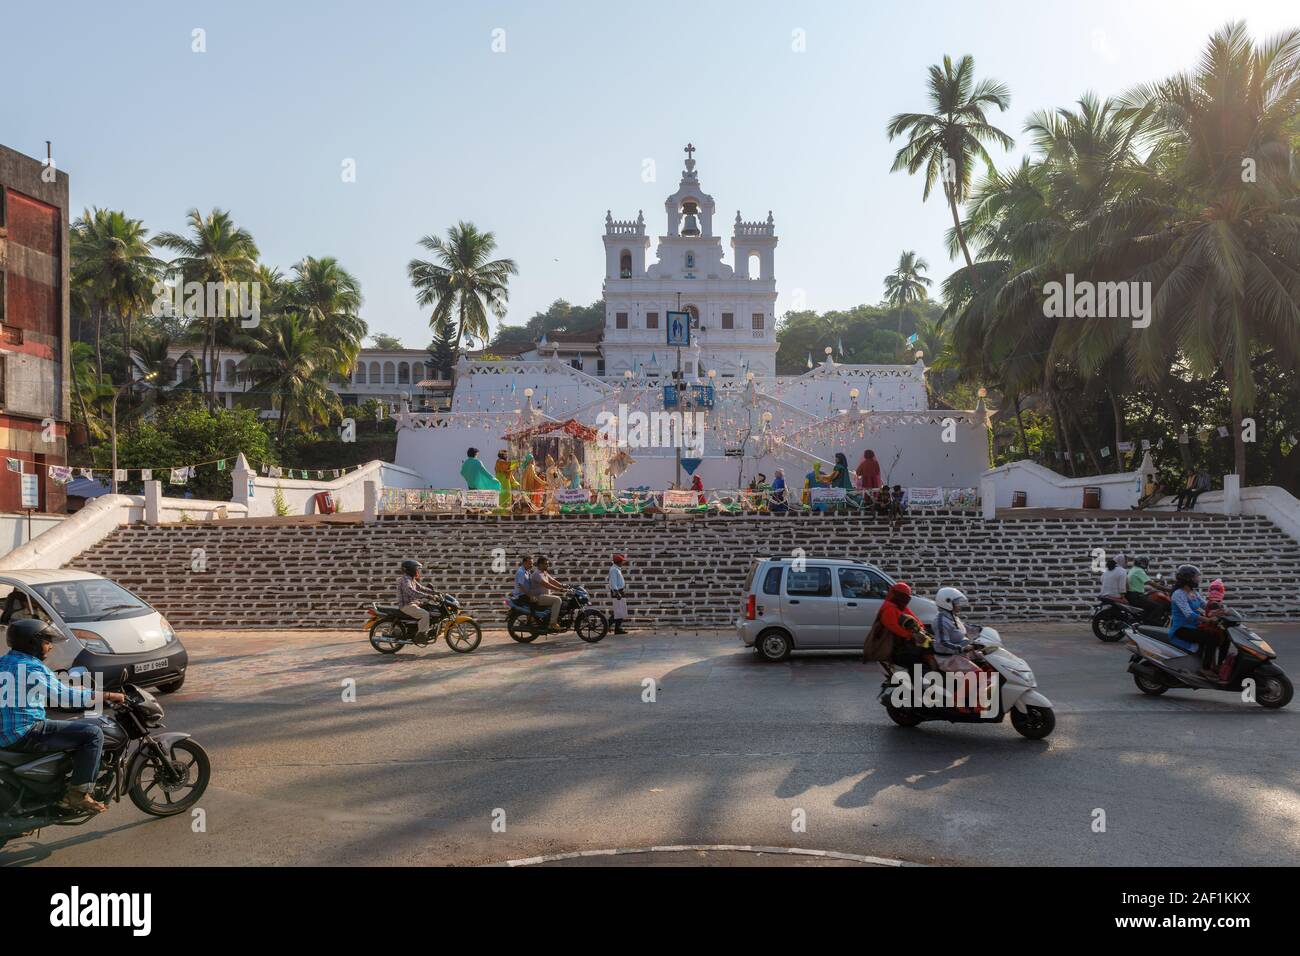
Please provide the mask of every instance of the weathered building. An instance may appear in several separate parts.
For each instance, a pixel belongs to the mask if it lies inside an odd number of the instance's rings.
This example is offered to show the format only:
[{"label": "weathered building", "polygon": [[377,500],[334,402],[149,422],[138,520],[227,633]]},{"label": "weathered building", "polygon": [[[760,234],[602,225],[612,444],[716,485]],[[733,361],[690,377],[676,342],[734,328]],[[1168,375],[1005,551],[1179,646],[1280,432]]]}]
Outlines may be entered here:
[{"label": "weathered building", "polygon": [[[0,455],[23,461],[23,472],[39,476],[39,510],[62,513],[65,503],[63,487],[48,477],[48,466],[66,464],[68,423],[70,418],[69,277],[69,182],[67,174],[37,160],[0,145],[0,450]],[[17,473],[0,468],[0,512],[17,511],[21,505],[21,480]]]}]

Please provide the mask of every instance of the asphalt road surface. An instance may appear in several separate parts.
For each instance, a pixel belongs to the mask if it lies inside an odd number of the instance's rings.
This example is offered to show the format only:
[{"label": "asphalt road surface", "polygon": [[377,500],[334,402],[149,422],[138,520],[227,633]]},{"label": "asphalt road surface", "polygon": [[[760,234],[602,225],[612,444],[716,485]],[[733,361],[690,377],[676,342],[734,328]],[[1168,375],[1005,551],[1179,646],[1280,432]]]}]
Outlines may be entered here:
[{"label": "asphalt road surface", "polygon": [[[56,865],[486,864],[598,850],[683,846],[807,848],[846,855],[823,862],[843,866],[851,854],[919,863],[1093,865],[1300,863],[1300,701],[1274,713],[1227,694],[1175,691],[1155,699],[1139,694],[1125,668],[1126,650],[1094,640],[1086,626],[1004,627],[1004,642],[1029,662],[1057,712],[1057,731],[1042,743],[1022,739],[1008,724],[893,726],[876,700],[880,672],[850,656],[798,656],[783,664],[762,664],[728,632],[631,634],[588,646],[570,634],[519,646],[501,632],[488,632],[476,653],[457,656],[442,646],[385,657],[373,651],[360,631],[301,634],[197,632],[182,635],[192,661],[185,689],[164,699],[168,729],[191,732],[212,755],[213,783],[201,802],[202,818],[149,819],[125,801],[82,828],[50,828],[0,848],[0,863]],[[1300,626],[1260,627],[1293,673],[1300,670]],[[664,863],[735,862],[747,851],[691,849],[664,854]],[[655,862],[655,853],[557,860],[557,864]],[[809,857],[749,854],[745,861],[809,865]],[[342,699],[355,681],[356,701]]]}]

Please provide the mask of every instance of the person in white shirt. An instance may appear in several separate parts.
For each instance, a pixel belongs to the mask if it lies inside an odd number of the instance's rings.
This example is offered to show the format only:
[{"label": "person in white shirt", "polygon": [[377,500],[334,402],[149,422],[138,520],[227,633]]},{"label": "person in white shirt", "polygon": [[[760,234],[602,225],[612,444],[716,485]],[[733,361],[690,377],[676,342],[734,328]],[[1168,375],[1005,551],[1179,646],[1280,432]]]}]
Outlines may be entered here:
[{"label": "person in white shirt", "polygon": [[1106,570],[1102,576],[1100,596],[1115,598],[1122,601],[1126,599],[1127,583],[1127,571],[1123,566],[1117,563],[1115,559],[1107,558],[1106,563]]},{"label": "person in white shirt", "polygon": [[614,629],[613,634],[627,634],[623,626],[624,616],[626,612],[625,595],[625,581],[622,569],[627,562],[626,557],[620,554],[614,554],[608,576],[608,587],[614,603],[614,615],[613,619]]}]

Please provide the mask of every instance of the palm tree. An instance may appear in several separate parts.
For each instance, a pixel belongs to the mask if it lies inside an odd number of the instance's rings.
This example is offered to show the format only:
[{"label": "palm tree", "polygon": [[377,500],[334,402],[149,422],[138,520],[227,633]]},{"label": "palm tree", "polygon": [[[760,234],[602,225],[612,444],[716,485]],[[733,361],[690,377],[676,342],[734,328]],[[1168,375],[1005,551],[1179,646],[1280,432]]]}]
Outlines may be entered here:
[{"label": "palm tree", "polygon": [[259,343],[243,361],[241,370],[250,376],[256,388],[272,395],[273,407],[279,411],[278,437],[283,440],[291,424],[304,431],[317,424],[325,424],[343,411],[339,396],[329,386],[329,376],[336,360],[335,350],[318,333],[310,320],[295,312],[287,312],[264,319],[254,334]]},{"label": "palm tree", "polygon": [[334,373],[341,376],[349,375],[368,332],[368,326],[358,315],[362,300],[359,282],[332,257],[315,258],[308,256],[293,267],[294,275],[288,284],[285,295],[289,307],[313,325],[318,338],[335,352]]},{"label": "palm tree", "polygon": [[1246,460],[1242,420],[1257,400],[1253,361],[1261,348],[1271,348],[1284,362],[1300,361],[1300,188],[1291,167],[1292,147],[1300,122],[1300,31],[1292,30],[1256,45],[1241,22],[1227,24],[1211,37],[1196,70],[1130,93],[1127,101],[1155,147],[1144,168],[1148,199],[1142,207],[1122,210],[1103,224],[1102,232],[1122,253],[1143,259],[1131,278],[1153,283],[1152,324],[1137,340],[1138,367],[1151,381],[1168,372],[1168,343],[1174,343],[1196,373],[1207,376],[1222,368],[1230,397],[1236,473],[1244,485]]},{"label": "palm tree", "polygon": [[900,136],[908,136],[906,144],[897,152],[891,171],[906,169],[910,175],[924,170],[923,200],[928,197],[936,180],[940,181],[951,212],[958,242],[968,267],[974,264],[963,233],[958,207],[966,201],[971,185],[971,168],[975,159],[982,159],[987,169],[992,170],[993,165],[984,144],[991,141],[1008,150],[1014,143],[1012,138],[988,122],[985,110],[992,106],[1003,112],[1009,107],[1010,93],[1007,87],[993,80],[974,81],[974,59],[966,54],[956,65],[946,54],[942,64],[929,67],[929,91],[932,113],[905,113],[894,116],[886,128],[890,141]]},{"label": "palm tree", "polygon": [[911,305],[918,304],[926,300],[928,296],[927,290],[933,280],[921,274],[929,269],[928,263],[913,251],[903,251],[895,270],[885,276],[884,280],[887,302],[899,311],[898,330],[901,335],[903,314]]},{"label": "palm tree", "polygon": [[463,340],[486,340],[489,333],[488,311],[500,319],[505,316],[509,277],[519,273],[512,259],[489,259],[497,247],[493,232],[480,232],[473,224],[462,221],[449,229],[446,239],[428,234],[420,240],[420,245],[434,254],[434,262],[412,258],[407,269],[420,306],[434,306],[429,325],[436,331],[444,322],[451,321],[455,328],[455,349],[458,354]]},{"label": "palm tree", "polygon": [[141,220],[128,218],[122,211],[93,208],[84,212],[71,228],[70,244],[73,261],[72,281],[80,289],[78,296],[96,315],[95,352],[97,377],[103,376],[102,317],[112,315],[123,332],[127,366],[129,375],[133,322],[136,314],[142,311],[155,299],[154,288],[162,273],[163,263],[154,257],[146,229]]},{"label": "palm tree", "polygon": [[[183,282],[218,283],[227,286],[246,281],[255,281],[259,266],[257,245],[248,230],[236,226],[228,211],[214,209],[204,218],[196,207],[187,213],[188,235],[166,232],[155,237],[155,244],[180,253],[169,265]],[[216,370],[220,356],[218,344],[218,316],[205,307],[196,324],[203,337],[203,375],[209,404],[215,406]]]}]

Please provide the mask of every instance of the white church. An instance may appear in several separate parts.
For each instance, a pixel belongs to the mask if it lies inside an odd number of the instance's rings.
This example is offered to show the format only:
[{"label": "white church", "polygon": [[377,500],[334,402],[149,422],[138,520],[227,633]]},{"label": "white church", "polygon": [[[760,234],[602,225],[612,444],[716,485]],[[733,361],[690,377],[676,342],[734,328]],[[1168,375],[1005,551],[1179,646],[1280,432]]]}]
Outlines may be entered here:
[{"label": "white church", "polygon": [[[476,447],[488,469],[509,435],[539,423],[572,421],[595,428],[602,415],[661,412],[673,406],[666,385],[686,385],[705,421],[705,447],[695,470],[707,488],[737,489],[761,473],[769,478],[781,467],[795,487],[816,461],[826,470],[840,451],[854,468],[865,448],[873,449],[888,483],[911,488],[975,489],[988,465],[988,414],[982,406],[972,411],[931,410],[923,356],[911,365],[847,365],[826,354],[821,364],[799,376],[777,376],[775,248],[777,241],[774,216],[748,222],[737,212],[731,228],[730,264],[716,227],[716,202],[701,186],[693,146],[689,145],[678,189],[664,201],[665,229],[652,245],[643,215],[619,221],[606,212],[603,237],[605,326],[597,335],[555,335],[516,360],[459,361],[450,411],[400,411],[396,463],[421,473],[433,489],[463,488],[459,470],[467,448]],[[627,448],[634,463],[616,477],[586,475],[592,486],[663,489],[680,479],[679,451],[669,448]],[[683,348],[668,345],[670,313],[689,315],[690,344]]]}]

